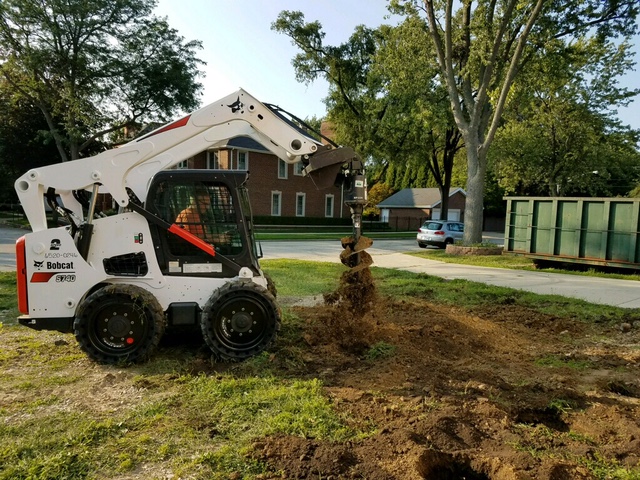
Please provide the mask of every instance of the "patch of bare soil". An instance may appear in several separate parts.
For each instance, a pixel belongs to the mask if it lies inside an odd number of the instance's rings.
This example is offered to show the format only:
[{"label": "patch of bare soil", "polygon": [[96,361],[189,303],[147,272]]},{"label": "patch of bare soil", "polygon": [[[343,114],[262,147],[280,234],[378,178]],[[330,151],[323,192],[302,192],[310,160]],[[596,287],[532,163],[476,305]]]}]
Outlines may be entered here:
[{"label": "patch of bare soil", "polygon": [[[587,324],[578,319],[543,315],[512,304],[475,309],[471,314],[457,308],[434,305],[424,300],[399,301],[378,297],[364,270],[356,277],[345,277],[337,293],[325,299],[330,305],[291,307],[306,323],[303,337],[307,344],[303,363],[296,375],[322,378],[332,401],[352,427],[371,433],[358,441],[334,443],[318,439],[281,436],[265,438],[255,444],[253,455],[284,474],[272,478],[350,479],[429,479],[552,480],[606,478],[608,468],[640,468],[640,328],[624,332],[609,324]],[[396,347],[392,355],[373,359],[366,356],[367,349],[381,342]],[[285,361],[276,351],[273,362]]]}]

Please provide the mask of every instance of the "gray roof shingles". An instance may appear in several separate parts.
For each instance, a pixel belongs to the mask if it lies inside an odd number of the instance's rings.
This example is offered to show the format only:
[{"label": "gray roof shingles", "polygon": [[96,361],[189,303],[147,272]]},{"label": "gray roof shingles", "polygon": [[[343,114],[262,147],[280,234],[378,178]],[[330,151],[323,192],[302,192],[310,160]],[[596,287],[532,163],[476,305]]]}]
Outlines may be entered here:
[{"label": "gray roof shingles", "polygon": [[[375,206],[381,208],[431,208],[439,204],[441,200],[438,188],[408,188],[400,191],[389,197]],[[450,197],[458,191],[460,191],[465,195],[467,194],[461,188],[455,188],[450,190]]]}]

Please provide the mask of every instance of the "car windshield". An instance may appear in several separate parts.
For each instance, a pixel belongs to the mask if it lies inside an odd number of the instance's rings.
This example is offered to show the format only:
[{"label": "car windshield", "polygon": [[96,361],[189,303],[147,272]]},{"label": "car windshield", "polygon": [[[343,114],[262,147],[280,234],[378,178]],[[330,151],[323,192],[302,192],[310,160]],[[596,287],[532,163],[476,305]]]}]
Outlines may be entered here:
[{"label": "car windshield", "polygon": [[442,223],[436,222],[426,222],[423,226],[422,228],[429,230],[440,230],[442,227]]}]

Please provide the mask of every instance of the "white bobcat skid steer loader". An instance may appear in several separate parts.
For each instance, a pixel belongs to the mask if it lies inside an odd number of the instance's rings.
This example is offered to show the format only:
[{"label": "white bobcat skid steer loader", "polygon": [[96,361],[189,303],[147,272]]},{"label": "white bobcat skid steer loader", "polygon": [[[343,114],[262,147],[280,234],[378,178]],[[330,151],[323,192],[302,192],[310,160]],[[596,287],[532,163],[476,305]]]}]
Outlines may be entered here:
[{"label": "white bobcat skid steer loader", "polygon": [[[344,183],[354,219],[354,242],[360,238],[360,217],[366,198],[362,164],[350,148],[321,144],[296,126],[274,106],[261,103],[242,90],[125,145],[89,158],[30,170],[15,182],[15,187],[33,231],[16,241],[19,323],[32,328],[73,332],[82,349],[94,360],[107,363],[144,361],[156,348],[167,327],[189,326],[199,327],[206,342],[218,359],[239,361],[265,350],[275,339],[281,320],[269,283],[259,265],[246,182],[247,172],[216,170],[176,170],[170,168],[200,152],[226,144],[229,139],[242,135],[255,139],[287,163],[304,162],[304,171],[320,187]],[[95,210],[99,193],[109,193],[118,206],[118,214],[106,216]],[[45,197],[51,207],[68,220],[69,226],[48,228],[44,205]]]}]

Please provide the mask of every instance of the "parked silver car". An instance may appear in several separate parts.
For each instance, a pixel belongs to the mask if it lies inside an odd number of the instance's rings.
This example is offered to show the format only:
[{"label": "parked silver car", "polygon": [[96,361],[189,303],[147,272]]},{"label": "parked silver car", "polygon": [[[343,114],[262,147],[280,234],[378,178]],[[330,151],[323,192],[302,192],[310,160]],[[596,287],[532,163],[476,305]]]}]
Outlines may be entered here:
[{"label": "parked silver car", "polygon": [[452,244],[456,240],[463,238],[464,224],[460,222],[452,221],[429,220],[422,225],[417,235],[417,242],[420,248],[424,248],[428,245],[437,246],[441,248],[445,248],[447,244]]}]

